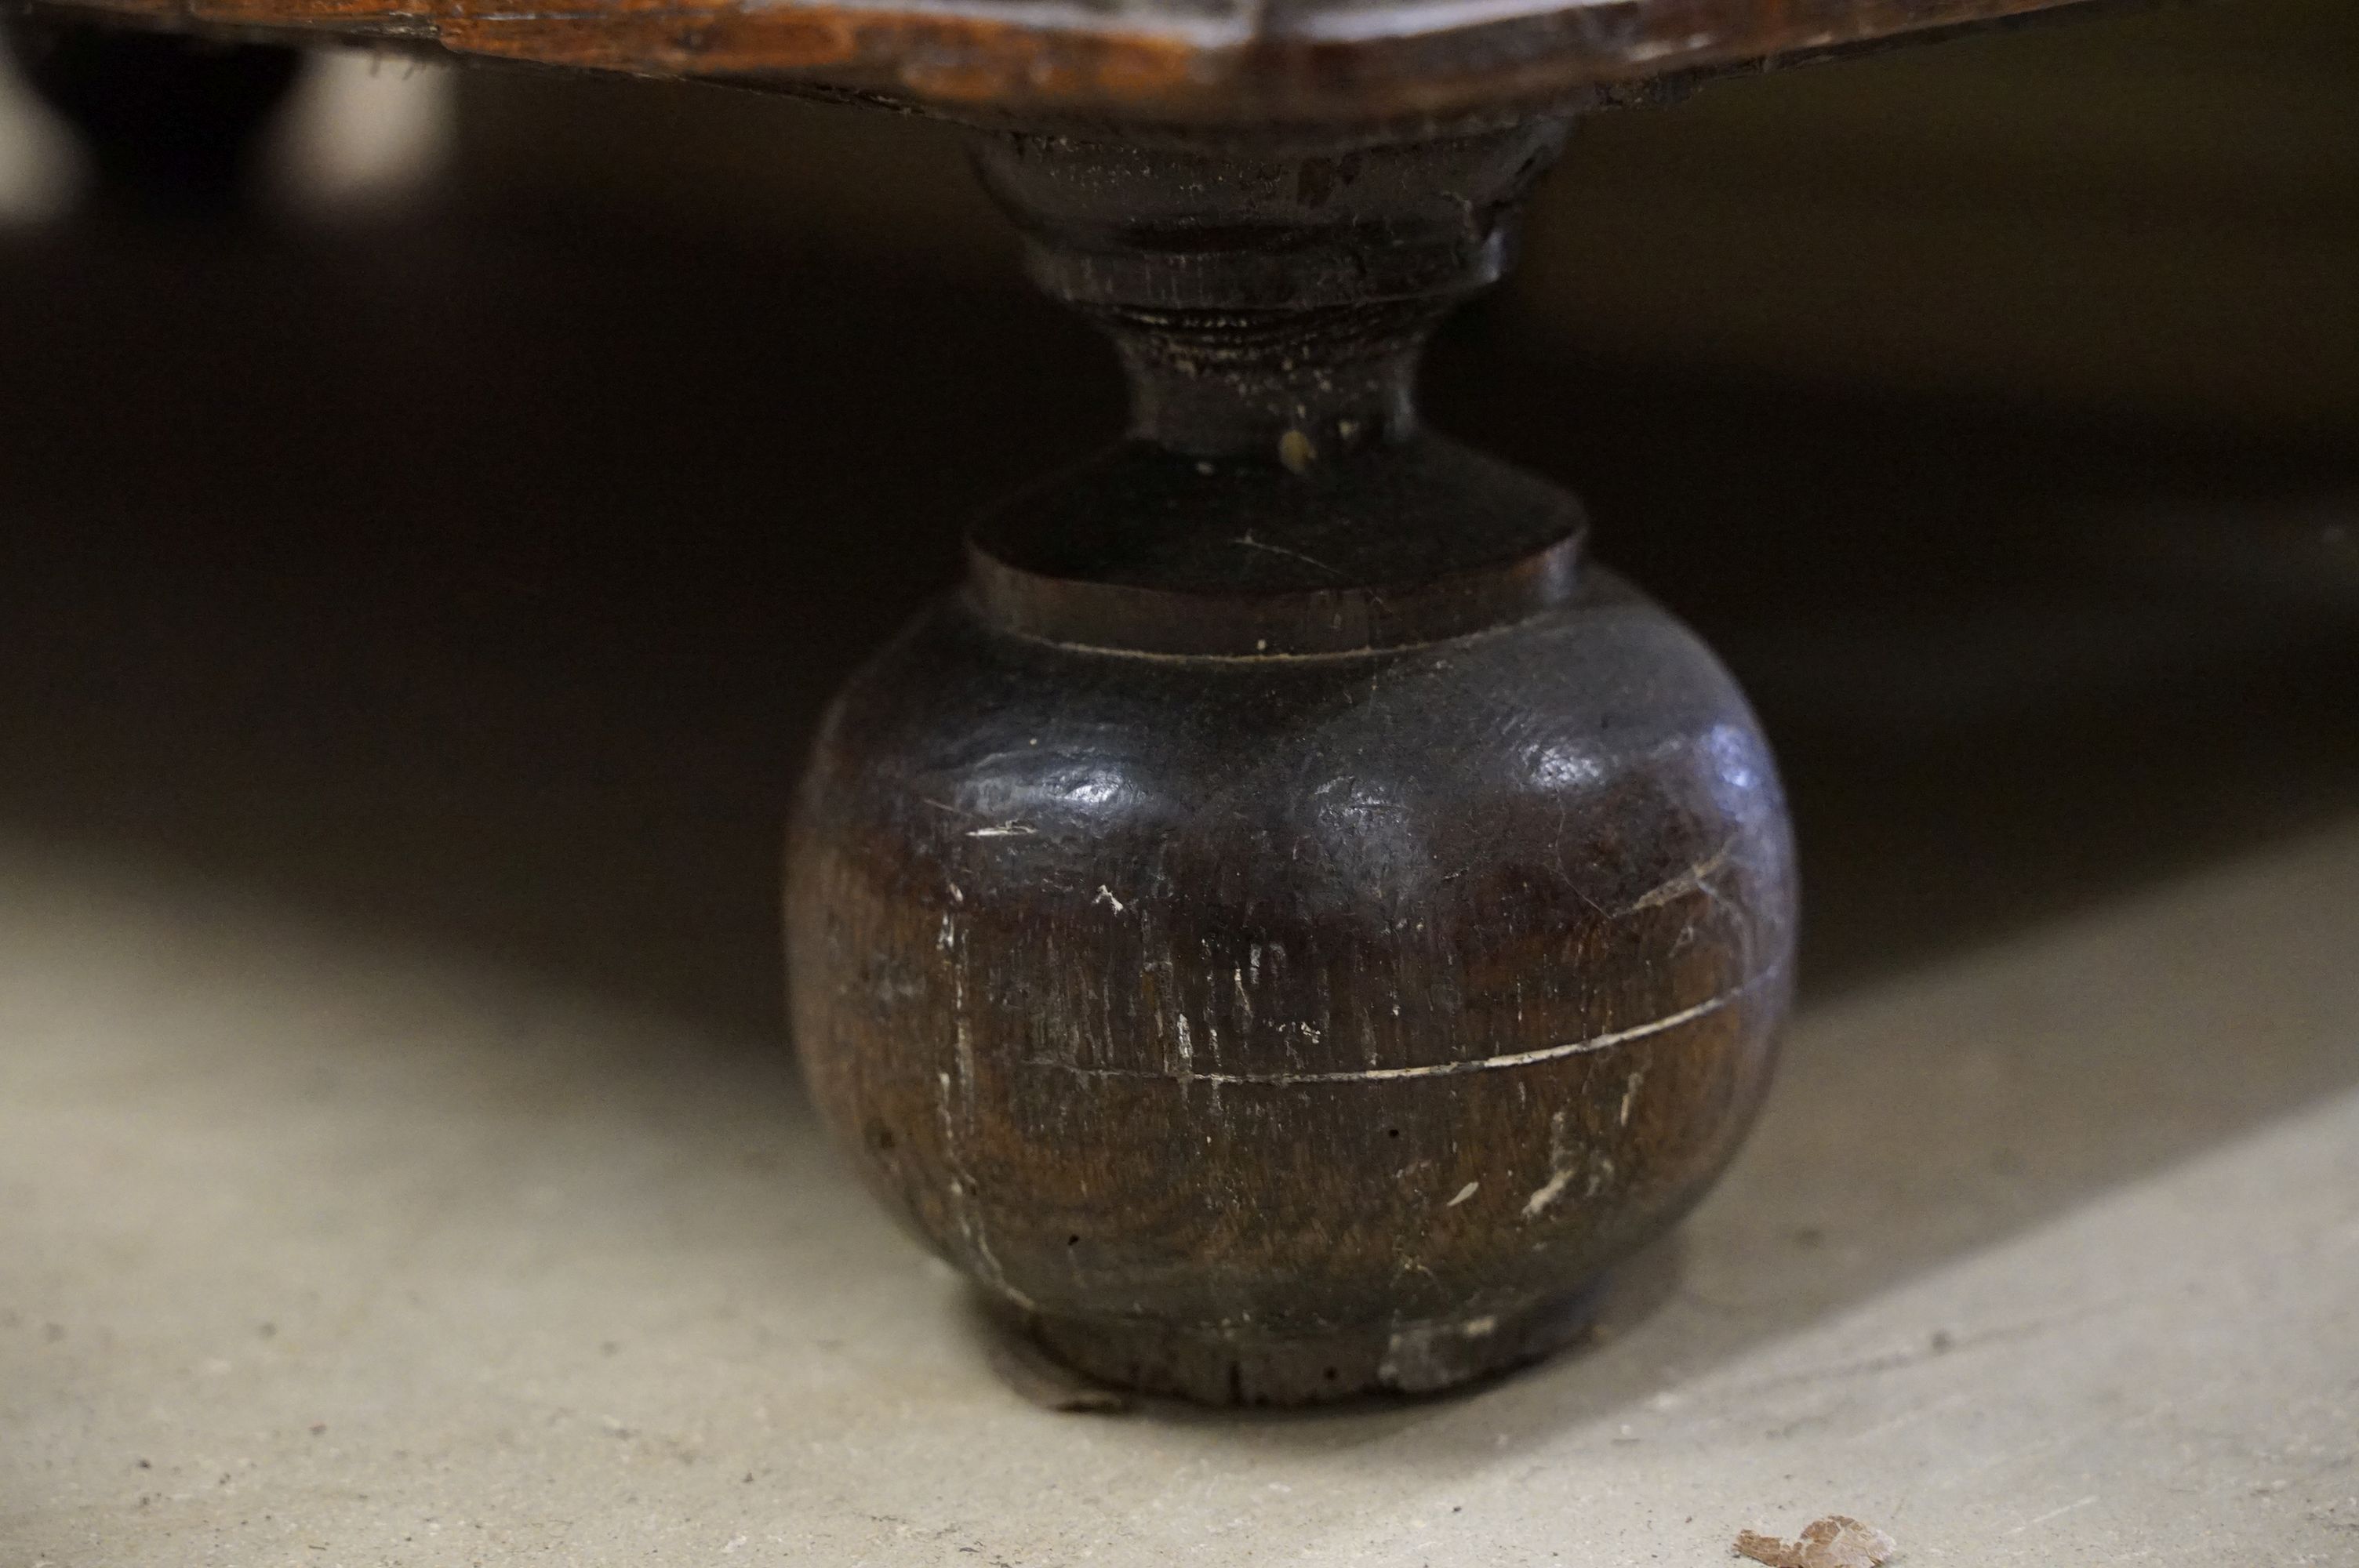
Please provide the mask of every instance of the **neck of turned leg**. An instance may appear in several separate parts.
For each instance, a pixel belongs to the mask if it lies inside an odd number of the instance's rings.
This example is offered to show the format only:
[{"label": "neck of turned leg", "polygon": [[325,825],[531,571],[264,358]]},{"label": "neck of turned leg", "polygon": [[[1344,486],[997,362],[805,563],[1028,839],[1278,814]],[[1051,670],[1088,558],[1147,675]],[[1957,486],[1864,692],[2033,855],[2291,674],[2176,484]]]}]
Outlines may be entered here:
[{"label": "neck of turned leg", "polygon": [[1300,472],[1346,452],[1401,441],[1415,429],[1412,383],[1424,340],[1454,304],[1496,279],[1509,260],[1517,200],[1561,144],[1564,125],[1542,121],[1470,135],[1321,153],[1266,142],[1202,139],[1156,146],[1007,134],[979,135],[974,158],[988,188],[1025,231],[1027,271],[1044,289],[1088,314],[1113,336],[1131,380],[1133,436],[1197,458],[1266,455]]},{"label": "neck of turned leg", "polygon": [[1401,441],[1416,428],[1413,382],[1427,333],[1450,302],[1415,299],[1377,304],[1293,309],[1146,309],[1100,306],[1090,312],[1112,333],[1130,381],[1132,436],[1192,457],[1264,457],[1298,470],[1368,447]]}]

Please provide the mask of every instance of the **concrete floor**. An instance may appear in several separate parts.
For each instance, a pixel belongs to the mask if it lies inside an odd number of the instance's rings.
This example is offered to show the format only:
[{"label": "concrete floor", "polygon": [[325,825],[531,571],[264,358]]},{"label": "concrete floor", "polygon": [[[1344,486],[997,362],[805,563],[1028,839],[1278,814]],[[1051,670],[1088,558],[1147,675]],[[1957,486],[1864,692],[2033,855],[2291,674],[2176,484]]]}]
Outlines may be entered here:
[{"label": "concrete floor", "polygon": [[1827,1511],[1875,1522],[1919,1563],[2359,1563],[2359,822],[1809,1012],[1765,1124],[1729,1181],[1679,1238],[1626,1274],[1602,1343],[1468,1398],[1335,1414],[1240,1419],[1156,1406],[1125,1417],[1053,1414],[995,1381],[958,1285],[894,1234],[831,1160],[777,1063],[718,1073],[682,1029],[484,967],[358,939],[283,910],[12,843],[0,852],[0,1555],[18,1564],[620,1563],[1713,1563],[1742,1527],[1790,1530]]},{"label": "concrete floor", "polygon": [[[940,572],[956,510],[1093,429],[1104,384],[1087,341],[1020,303],[923,299],[834,274],[498,231],[315,238],[75,237],[0,248],[0,1567],[511,1563],[1671,1564],[1726,1562],[1734,1534],[1849,1513],[1893,1534],[1907,1563],[2359,1564],[2359,597],[2349,464],[1631,380],[1582,400],[1606,367],[1521,367],[1473,336],[1441,355],[1436,404],[1590,492],[1609,556],[1657,585],[1727,649],[1785,748],[1810,881],[1805,1002],[1767,1117],[1733,1175],[1683,1231],[1623,1272],[1596,1344],[1465,1398],[1299,1416],[1053,1414],[1012,1392],[962,1292],[854,1191],[814,1130],[778,1037],[770,868],[785,782],[821,693]],[[784,290],[802,308],[766,342],[745,324]]]}]

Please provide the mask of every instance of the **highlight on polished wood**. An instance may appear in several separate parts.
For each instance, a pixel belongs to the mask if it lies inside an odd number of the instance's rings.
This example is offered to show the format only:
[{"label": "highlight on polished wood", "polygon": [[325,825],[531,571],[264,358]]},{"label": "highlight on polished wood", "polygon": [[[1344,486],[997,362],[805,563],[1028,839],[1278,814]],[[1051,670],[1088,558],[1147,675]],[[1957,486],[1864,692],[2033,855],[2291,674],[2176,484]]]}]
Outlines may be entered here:
[{"label": "highlight on polished wood", "polygon": [[1575,109],[1641,95],[1680,78],[1788,61],[2109,0],[527,0],[498,6],[461,0],[37,0],[27,10],[211,32],[439,46],[461,54],[652,77],[714,79],[864,95],[958,114],[1259,128],[1453,119],[1540,108]]}]

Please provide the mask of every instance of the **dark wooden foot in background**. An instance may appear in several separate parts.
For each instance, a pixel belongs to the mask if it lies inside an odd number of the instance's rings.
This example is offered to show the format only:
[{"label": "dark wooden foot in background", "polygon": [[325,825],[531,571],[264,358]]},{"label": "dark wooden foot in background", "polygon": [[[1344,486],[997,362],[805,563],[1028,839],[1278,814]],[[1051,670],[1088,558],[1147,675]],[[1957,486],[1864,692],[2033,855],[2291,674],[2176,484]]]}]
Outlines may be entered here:
[{"label": "dark wooden foot in background", "polygon": [[139,212],[201,216],[238,205],[254,155],[265,130],[290,92],[303,63],[299,49],[270,44],[236,43],[47,16],[0,19],[0,38],[40,97],[80,135],[104,199]]}]

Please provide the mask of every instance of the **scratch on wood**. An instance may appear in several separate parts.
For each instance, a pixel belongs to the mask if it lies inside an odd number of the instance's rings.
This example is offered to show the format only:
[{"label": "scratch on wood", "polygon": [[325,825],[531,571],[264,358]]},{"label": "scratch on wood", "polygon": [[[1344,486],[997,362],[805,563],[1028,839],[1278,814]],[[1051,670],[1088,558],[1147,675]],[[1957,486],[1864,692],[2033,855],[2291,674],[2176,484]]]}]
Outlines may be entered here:
[{"label": "scratch on wood", "polygon": [[[1782,972],[1787,961],[1783,957],[1739,984],[1698,1004],[1629,1028],[1524,1052],[1429,1065],[1331,1071],[1262,1073],[1188,1073],[1178,1076],[1206,1083],[1283,1085],[1391,1081],[1447,1076],[1523,1066],[1611,1049],[1680,1028],[1724,1010]],[[1079,1065],[1072,1062],[1028,1057],[1023,1065],[1094,1077],[1169,1078],[1176,1076],[1154,1069]],[[1318,1035],[1305,1024],[1303,1033],[1315,1040]]]},{"label": "scratch on wood", "polygon": [[1300,561],[1333,577],[1340,577],[1343,575],[1334,567],[1298,550],[1256,539],[1249,531],[1234,541],[1239,546]]},{"label": "scratch on wood", "polygon": [[1667,881],[1628,905],[1620,913],[1625,915],[1666,904],[1691,892],[1707,891],[1708,881],[1726,866],[1734,847],[1733,838],[1705,859],[1695,863],[1685,871]]}]

